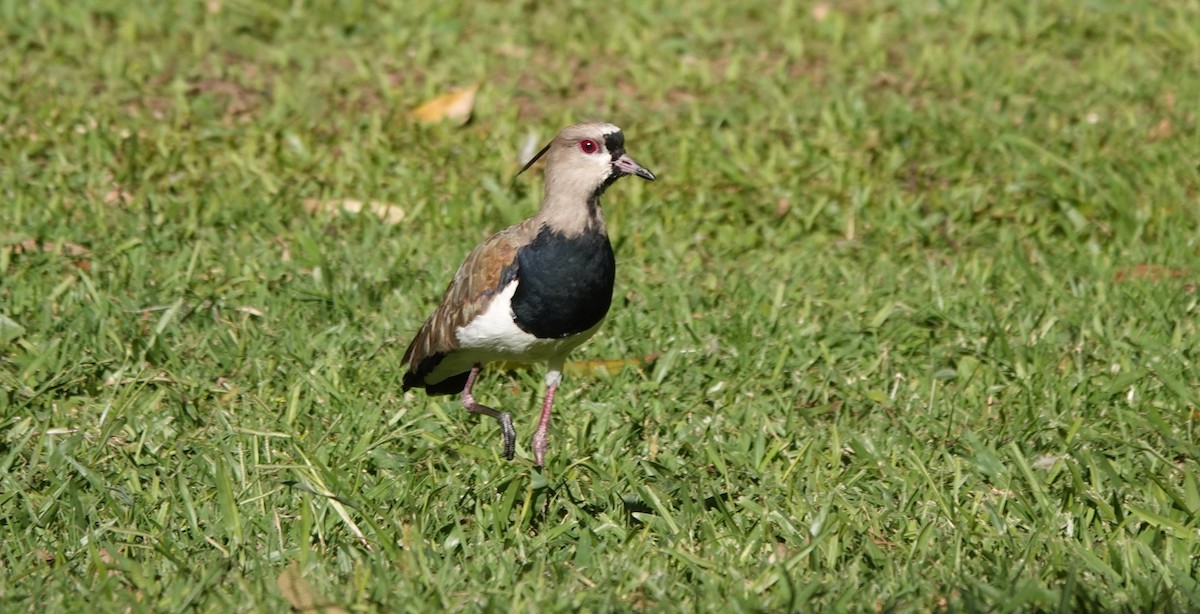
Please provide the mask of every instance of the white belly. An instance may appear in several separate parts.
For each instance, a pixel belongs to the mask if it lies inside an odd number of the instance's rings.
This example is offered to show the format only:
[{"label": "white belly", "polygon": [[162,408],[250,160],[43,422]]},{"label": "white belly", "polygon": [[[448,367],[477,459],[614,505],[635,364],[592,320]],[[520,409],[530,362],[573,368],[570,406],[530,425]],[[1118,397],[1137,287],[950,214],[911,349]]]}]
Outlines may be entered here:
[{"label": "white belly", "polygon": [[440,374],[445,373],[445,377],[468,370],[475,364],[495,362],[537,363],[564,356],[587,340],[599,329],[600,323],[579,334],[559,339],[540,339],[520,329],[514,322],[511,301],[518,285],[518,281],[513,281],[498,294],[487,309],[468,324],[457,329],[455,333],[460,347],[449,354],[435,370],[429,380],[438,381]]}]

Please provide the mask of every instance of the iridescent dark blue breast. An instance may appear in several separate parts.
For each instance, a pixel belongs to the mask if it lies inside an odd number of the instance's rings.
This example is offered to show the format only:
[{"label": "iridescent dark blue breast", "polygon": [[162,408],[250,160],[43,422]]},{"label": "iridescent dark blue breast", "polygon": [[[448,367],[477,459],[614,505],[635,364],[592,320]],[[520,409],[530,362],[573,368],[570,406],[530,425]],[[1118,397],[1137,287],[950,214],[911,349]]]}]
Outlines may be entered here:
[{"label": "iridescent dark blue breast", "polygon": [[518,285],[511,304],[515,322],[520,329],[539,338],[563,338],[586,331],[601,321],[610,307],[615,277],[615,258],[607,236],[599,232],[584,233],[571,238],[544,226],[533,241],[518,252],[516,274]]}]

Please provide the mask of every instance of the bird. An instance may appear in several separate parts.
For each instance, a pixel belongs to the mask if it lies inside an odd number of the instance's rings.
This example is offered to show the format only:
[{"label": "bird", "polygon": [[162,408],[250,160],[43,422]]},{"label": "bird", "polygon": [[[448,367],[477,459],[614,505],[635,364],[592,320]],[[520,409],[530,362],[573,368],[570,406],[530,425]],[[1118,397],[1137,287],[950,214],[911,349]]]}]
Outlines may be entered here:
[{"label": "bird", "polygon": [[511,414],[485,405],[476,400],[473,389],[485,364],[503,362],[529,364],[546,363],[545,392],[540,417],[531,443],[537,468],[544,467],[552,408],[567,355],[594,335],[609,311],[615,279],[616,260],[608,236],[600,200],[605,191],[620,178],[633,175],[652,182],[656,176],[626,153],[623,131],[611,123],[593,121],[566,126],[517,173],[518,177],[545,156],[544,195],[536,214],[491,236],[470,252],[453,277],[436,308],[412,339],[401,361],[408,366],[401,383],[404,391],[421,387],[429,395],[459,394],[462,406],[470,413],[490,416],[499,422],[503,437],[503,457],[513,461],[516,436]]}]

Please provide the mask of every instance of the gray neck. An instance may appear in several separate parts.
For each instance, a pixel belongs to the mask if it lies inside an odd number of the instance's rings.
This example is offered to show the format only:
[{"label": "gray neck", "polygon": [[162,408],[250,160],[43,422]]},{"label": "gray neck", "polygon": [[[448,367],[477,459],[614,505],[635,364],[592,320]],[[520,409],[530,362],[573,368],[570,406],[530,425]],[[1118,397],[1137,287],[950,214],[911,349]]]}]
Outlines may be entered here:
[{"label": "gray neck", "polygon": [[600,197],[606,186],[597,187],[591,182],[572,181],[567,177],[547,176],[544,196],[541,207],[535,217],[538,226],[545,225],[569,237],[588,233],[606,234],[606,227],[600,202]]}]

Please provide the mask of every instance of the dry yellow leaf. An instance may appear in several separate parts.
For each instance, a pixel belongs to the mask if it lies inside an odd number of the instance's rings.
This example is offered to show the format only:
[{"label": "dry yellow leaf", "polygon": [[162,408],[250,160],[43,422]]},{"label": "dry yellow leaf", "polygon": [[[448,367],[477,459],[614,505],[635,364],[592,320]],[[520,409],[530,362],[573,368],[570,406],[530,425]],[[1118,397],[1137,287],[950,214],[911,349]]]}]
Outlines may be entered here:
[{"label": "dry yellow leaf", "polygon": [[395,224],[404,220],[406,216],[405,211],[397,205],[373,201],[365,202],[353,199],[337,199],[324,201],[313,199],[307,199],[302,202],[305,210],[311,214],[315,215],[323,213],[350,213],[355,214],[367,211],[374,215],[382,222],[386,224]]},{"label": "dry yellow leaf", "polygon": [[[615,359],[593,359],[567,362],[564,366],[564,374],[574,377],[583,377],[592,378],[617,375],[627,366],[638,368],[650,365],[658,359],[660,355],[656,353],[641,357],[634,357]],[[531,365],[511,362],[504,362],[497,365],[500,370],[508,371],[528,369]]]},{"label": "dry yellow leaf", "polygon": [[[13,244],[12,247],[15,253],[32,253],[37,252],[54,253],[59,250],[60,244],[48,241],[44,242],[40,242],[33,240],[26,240],[19,243]],[[90,250],[79,244],[68,241],[61,243],[61,253],[71,257],[81,257],[85,258],[90,256]]]},{"label": "dry yellow leaf", "polygon": [[660,354],[651,354],[644,357],[633,357],[618,359],[594,359],[568,362],[564,367],[565,374],[573,376],[596,377],[617,375],[627,366],[639,368],[652,364],[658,358]]},{"label": "dry yellow leaf", "polygon": [[0,251],[7,251],[14,254],[33,253],[43,253],[63,255],[71,259],[71,264],[83,271],[90,271],[91,263],[90,257],[91,253],[89,249],[79,244],[67,241],[61,243],[49,242],[41,242],[30,239],[16,243],[8,244],[0,243]]},{"label": "dry yellow leaf", "polygon": [[276,585],[295,612],[337,614],[349,614],[348,610],[334,603],[327,598],[319,594],[313,586],[308,583],[301,577],[299,563],[294,561],[277,577]]},{"label": "dry yellow leaf", "polygon": [[410,112],[411,116],[424,123],[433,123],[445,120],[453,122],[459,125],[465,124],[470,117],[476,95],[479,89],[479,83],[470,86],[456,89],[446,94],[433,98]]}]

